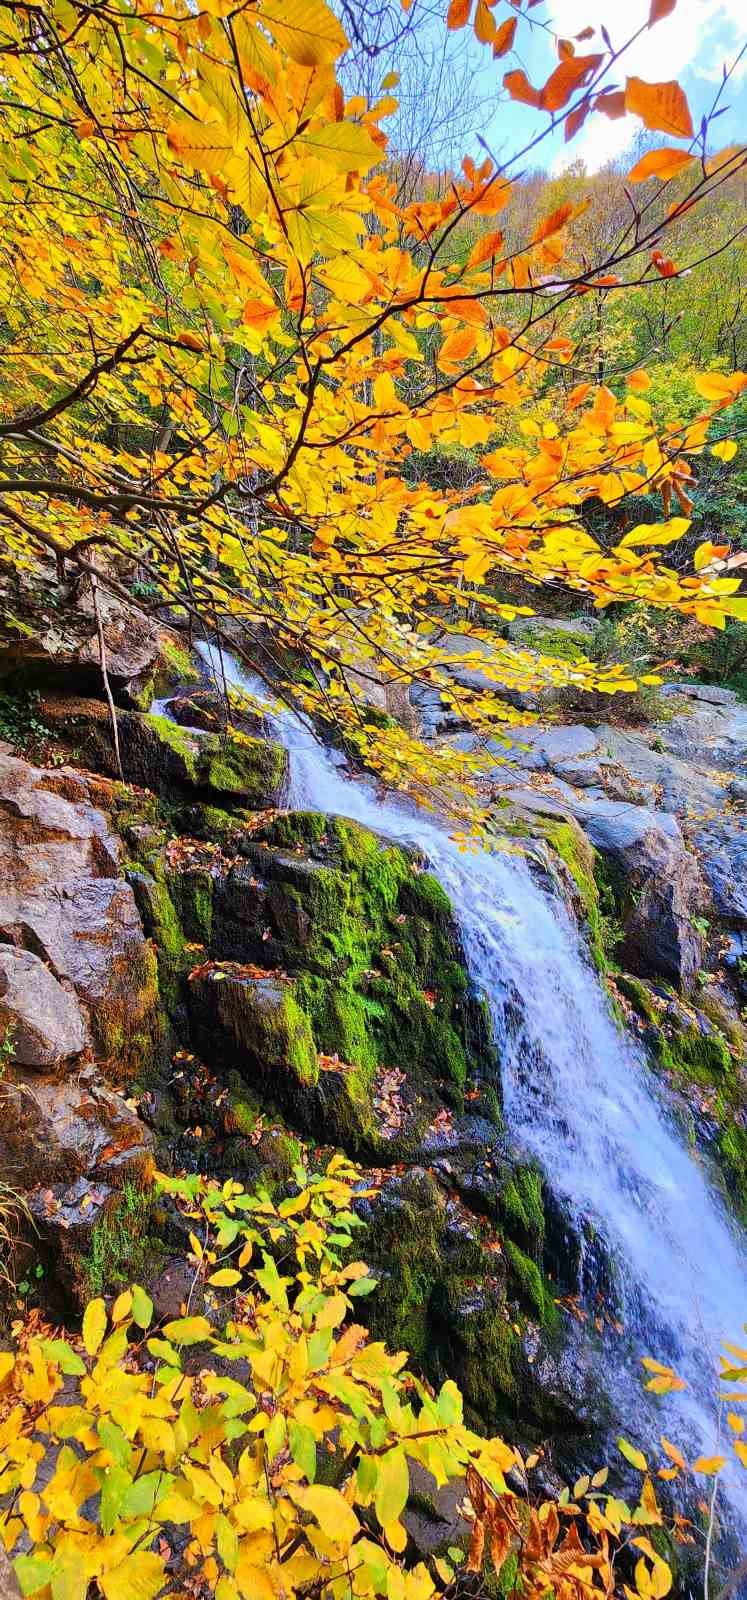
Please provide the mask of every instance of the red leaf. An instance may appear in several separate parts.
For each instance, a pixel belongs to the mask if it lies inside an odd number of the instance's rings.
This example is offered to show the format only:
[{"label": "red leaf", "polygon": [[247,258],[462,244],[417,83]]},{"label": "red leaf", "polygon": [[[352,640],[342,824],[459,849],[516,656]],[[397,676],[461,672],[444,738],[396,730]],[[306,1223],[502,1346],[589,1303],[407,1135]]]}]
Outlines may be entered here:
[{"label": "red leaf", "polygon": [[648,27],[650,28],[673,12],[676,6],[677,0],[651,0]]}]

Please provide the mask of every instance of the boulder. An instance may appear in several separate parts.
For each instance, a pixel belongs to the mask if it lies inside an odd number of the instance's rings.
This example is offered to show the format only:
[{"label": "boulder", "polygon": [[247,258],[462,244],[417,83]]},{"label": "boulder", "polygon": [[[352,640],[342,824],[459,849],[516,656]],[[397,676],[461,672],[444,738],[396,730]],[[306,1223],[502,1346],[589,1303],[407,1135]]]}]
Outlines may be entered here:
[{"label": "boulder", "polygon": [[78,774],[63,769],[50,772],[0,752],[0,941],[36,956],[63,990],[73,991],[86,1010],[94,1044],[101,1054],[117,1059],[118,1066],[125,1069],[150,1051],[156,1026],[155,957],[145,938],[131,887],[118,874],[122,847],[106,816],[91,800],[91,786]]},{"label": "boulder", "polygon": [[58,1068],[71,1058],[78,1056],[90,1046],[90,1034],[75,994],[61,984],[33,952],[8,945],[0,946],[0,1030],[8,1030],[15,1061],[21,1066],[44,1070]]},{"label": "boulder", "polygon": [[[126,781],[152,790],[170,800],[203,800],[217,805],[236,803],[248,808],[265,809],[278,804],[287,778],[287,754],[279,743],[243,735],[238,738],[178,724],[160,713],[124,712],[118,714],[117,720],[121,759]],[[96,769],[115,777],[117,769],[110,721],[97,716],[80,729],[82,757]]]},{"label": "boulder", "polygon": [[725,818],[698,831],[696,840],[703,872],[710,889],[718,919],[731,929],[747,930],[747,825],[742,817],[731,820]]},{"label": "boulder", "polygon": [[[0,630],[0,675],[21,684],[103,697],[98,634],[90,580],[84,579],[62,591],[63,605],[49,606],[43,595],[30,596],[29,633]],[[109,679],[117,698],[127,705],[147,705],[158,692],[180,677],[198,677],[179,633],[99,586],[98,599],[103,628]],[[12,610],[17,611],[19,603],[16,599]]]},{"label": "boulder", "polygon": [[105,1083],[96,1068],[90,1067],[62,1081],[13,1068],[3,1083],[3,1116],[0,1122],[0,1170],[15,1189],[27,1193],[60,1185],[65,1189],[81,1177],[93,1185],[101,1182],[116,1190],[126,1181],[145,1182],[152,1171],[152,1135],[121,1095]]},{"label": "boulder", "polygon": [[686,989],[692,986],[703,959],[703,939],[691,920],[706,898],[696,861],[687,848],[675,817],[626,803],[598,799],[577,813],[586,833],[607,864],[620,907],[624,933],[621,956],[632,971],[642,976],[660,974]]}]

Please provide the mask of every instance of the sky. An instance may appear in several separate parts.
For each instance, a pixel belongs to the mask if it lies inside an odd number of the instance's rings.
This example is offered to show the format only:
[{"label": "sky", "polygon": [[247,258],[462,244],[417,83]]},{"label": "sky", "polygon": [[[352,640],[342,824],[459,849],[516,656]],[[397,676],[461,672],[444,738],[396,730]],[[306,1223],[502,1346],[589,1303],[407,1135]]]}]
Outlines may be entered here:
[{"label": "sky", "polygon": [[[558,61],[553,33],[572,38],[588,24],[605,25],[616,49],[648,22],[650,0],[546,0],[521,17],[512,55],[493,63],[488,47],[473,45],[476,81],[488,113],[481,118],[481,131],[488,147],[502,159],[525,144],[548,123],[548,115],[513,102],[502,101],[491,116],[490,103],[505,71],[521,65],[532,83],[540,88]],[[678,0],[674,11],[632,44],[617,69],[613,82],[622,88],[626,74],[638,76],[650,82],[678,80],[688,97],[694,126],[698,127],[701,116],[709,111],[721,81],[723,65],[731,66],[747,39],[747,0]],[[526,164],[559,173],[569,162],[581,159],[591,172],[626,153],[641,129],[640,120],[629,116],[617,121],[593,114],[570,144],[564,143],[562,126],[541,143]],[[747,142],[747,48],[718,102],[727,108],[712,124],[709,142],[713,149],[734,142]],[[652,145],[672,143],[668,135],[655,134],[648,139]],[[596,39],[576,45],[577,53],[596,50]],[[493,12],[499,21],[502,5]]]}]

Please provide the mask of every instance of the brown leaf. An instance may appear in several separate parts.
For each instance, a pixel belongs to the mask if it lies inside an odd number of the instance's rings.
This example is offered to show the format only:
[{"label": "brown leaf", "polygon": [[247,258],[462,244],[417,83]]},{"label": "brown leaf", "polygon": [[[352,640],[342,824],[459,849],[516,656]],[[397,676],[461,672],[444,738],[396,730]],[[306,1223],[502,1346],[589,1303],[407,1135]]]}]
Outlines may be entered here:
[{"label": "brown leaf", "polygon": [[677,0],[651,0],[650,12],[648,22],[649,29],[674,11]]}]

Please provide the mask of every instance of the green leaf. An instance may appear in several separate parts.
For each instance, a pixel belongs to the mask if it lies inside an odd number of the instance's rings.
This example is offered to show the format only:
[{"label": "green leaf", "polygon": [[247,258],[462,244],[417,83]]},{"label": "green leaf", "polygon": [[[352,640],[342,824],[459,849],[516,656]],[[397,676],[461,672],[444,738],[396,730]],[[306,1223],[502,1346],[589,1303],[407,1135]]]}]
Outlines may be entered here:
[{"label": "green leaf", "polygon": [[68,1375],[85,1375],[87,1371],[85,1364],[82,1359],[65,1340],[61,1339],[42,1340],[41,1348],[46,1360],[56,1362],[63,1374]]},{"label": "green leaf", "polygon": [[451,1380],[447,1380],[442,1386],[438,1396],[437,1405],[439,1419],[448,1426],[461,1422],[463,1414],[463,1403],[461,1394],[456,1384]]},{"label": "green leaf", "polygon": [[103,1448],[107,1450],[113,1457],[116,1464],[123,1467],[128,1467],[131,1461],[132,1453],[132,1448],[129,1441],[121,1428],[109,1418],[104,1417],[99,1420],[97,1430]]},{"label": "green leaf", "polygon": [[230,1571],[234,1571],[238,1558],[238,1535],[226,1516],[221,1513],[216,1517],[216,1539],[218,1554],[224,1566]]},{"label": "green leaf", "polygon": [[647,1460],[644,1454],[628,1442],[623,1436],[617,1438],[618,1448],[627,1461],[637,1469],[642,1472],[646,1472],[649,1470]]},{"label": "green leaf", "polygon": [[333,1333],[331,1328],[317,1329],[309,1338],[308,1357],[309,1370],[316,1371],[322,1369],[328,1362]]},{"label": "green leaf", "polygon": [[269,1459],[273,1460],[283,1448],[286,1442],[286,1424],[285,1417],[282,1411],[277,1411],[265,1432],[265,1442]]},{"label": "green leaf", "polygon": [[167,1493],[171,1485],[175,1480],[172,1475],[161,1470],[156,1470],[135,1479],[125,1491],[120,1508],[120,1516],[131,1518],[147,1516],[153,1511],[157,1498],[162,1497]]},{"label": "green leaf", "polygon": [[121,1506],[126,1492],[132,1483],[131,1473],[122,1466],[114,1465],[104,1470],[102,1477],[99,1518],[104,1535],[111,1535],[121,1513]]},{"label": "green leaf", "polygon": [[376,1515],[383,1527],[398,1520],[406,1504],[409,1492],[409,1474],[404,1450],[400,1447],[395,1447],[380,1459],[375,1498]]},{"label": "green leaf", "polygon": [[170,1343],[163,1339],[152,1337],[147,1342],[147,1350],[157,1358],[178,1369],[181,1365],[181,1359],[178,1353]]},{"label": "green leaf", "polygon": [[291,1420],[289,1427],[289,1445],[292,1459],[302,1472],[310,1483],[314,1482],[316,1474],[317,1464],[316,1441],[312,1430],[306,1426]]},{"label": "green leaf", "polygon": [[131,1289],[132,1297],[132,1317],[139,1328],[145,1329],[150,1325],[154,1309],[152,1299],[140,1285],[134,1284]]},{"label": "green leaf", "polygon": [[21,1592],[24,1596],[29,1595],[50,1584],[55,1565],[53,1558],[28,1555],[21,1555],[15,1559],[13,1564],[15,1573]]},{"label": "green leaf", "polygon": [[376,1289],[378,1280],[368,1276],[359,1278],[347,1287],[347,1292],[351,1297],[368,1295]]},{"label": "green leaf", "polygon": [[357,1487],[361,1500],[367,1500],[375,1488],[378,1476],[378,1467],[376,1459],[370,1456],[362,1456],[359,1460],[356,1473]]}]

